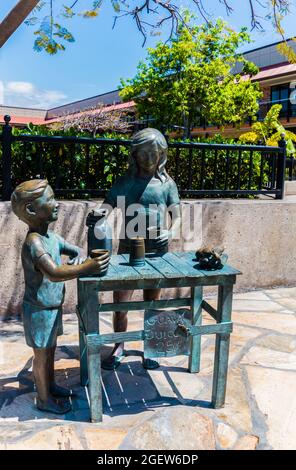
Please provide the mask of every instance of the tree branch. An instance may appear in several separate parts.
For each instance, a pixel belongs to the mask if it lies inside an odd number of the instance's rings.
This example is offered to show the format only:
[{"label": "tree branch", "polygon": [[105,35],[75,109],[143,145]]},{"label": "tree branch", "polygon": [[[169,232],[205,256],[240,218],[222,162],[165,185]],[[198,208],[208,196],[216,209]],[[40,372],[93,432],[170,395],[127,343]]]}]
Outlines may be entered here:
[{"label": "tree branch", "polygon": [[26,18],[37,5],[39,2],[39,0],[19,0],[15,6],[8,14],[0,24],[0,49],[4,44],[10,37],[15,31],[23,22]]}]

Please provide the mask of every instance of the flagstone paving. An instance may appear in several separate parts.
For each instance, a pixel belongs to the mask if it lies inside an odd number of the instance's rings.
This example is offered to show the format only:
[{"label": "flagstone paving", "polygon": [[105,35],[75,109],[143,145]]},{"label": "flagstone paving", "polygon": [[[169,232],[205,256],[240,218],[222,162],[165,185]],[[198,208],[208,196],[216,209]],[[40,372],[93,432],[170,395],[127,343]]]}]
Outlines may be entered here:
[{"label": "flagstone paving", "polygon": [[[138,355],[126,357],[117,372],[103,371],[104,417],[103,423],[95,424],[89,423],[89,406],[87,392],[79,383],[78,341],[77,322],[75,315],[64,316],[64,334],[59,340],[56,356],[56,375],[58,383],[71,388],[77,394],[72,399],[72,411],[63,416],[40,412],[35,407],[35,395],[32,377],[32,351],[25,345],[21,321],[1,322],[0,331],[0,449],[110,449],[153,448],[157,445],[162,449],[296,449],[296,288],[281,288],[236,294],[234,298],[233,312],[234,330],[231,336],[230,360],[225,408],[215,410],[210,407],[215,337],[207,336],[202,338],[201,373],[192,375],[187,372],[188,357],[161,358],[159,369],[148,372],[143,369]],[[142,327],[142,312],[130,312],[130,329],[136,330]],[[101,320],[102,332],[110,332],[112,327],[111,315],[104,314]],[[128,344],[128,349],[139,350],[143,347],[141,341]],[[205,314],[203,323],[211,323],[210,318]],[[104,355],[108,354],[110,347],[103,350]]]}]

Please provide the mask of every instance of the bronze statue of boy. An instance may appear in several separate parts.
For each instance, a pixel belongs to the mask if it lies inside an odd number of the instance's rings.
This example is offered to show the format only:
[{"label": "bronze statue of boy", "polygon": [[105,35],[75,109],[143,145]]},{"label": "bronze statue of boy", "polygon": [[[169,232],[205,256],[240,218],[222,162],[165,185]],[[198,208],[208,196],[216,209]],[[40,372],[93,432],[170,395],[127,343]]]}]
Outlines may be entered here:
[{"label": "bronze statue of boy", "polygon": [[[76,278],[80,275],[103,271],[107,266],[110,258],[108,254],[101,258],[87,259],[81,257],[80,248],[67,242],[61,237],[48,229],[49,224],[57,220],[58,216],[58,204],[55,199],[53,191],[46,180],[37,179],[24,182],[16,187],[11,198],[13,212],[24,222],[28,225],[29,229],[22,248],[22,259],[25,281],[25,292],[23,302],[23,320],[26,342],[34,350],[33,372],[37,393],[37,408],[43,411],[47,411],[58,414],[63,414],[71,410],[69,400],[57,400],[56,397],[68,397],[72,394],[68,389],[58,386],[54,379],[54,356],[56,347],[57,337],[62,334],[62,307],[65,289],[64,281]],[[70,257],[69,265],[62,265],[61,255],[66,255]]]}]

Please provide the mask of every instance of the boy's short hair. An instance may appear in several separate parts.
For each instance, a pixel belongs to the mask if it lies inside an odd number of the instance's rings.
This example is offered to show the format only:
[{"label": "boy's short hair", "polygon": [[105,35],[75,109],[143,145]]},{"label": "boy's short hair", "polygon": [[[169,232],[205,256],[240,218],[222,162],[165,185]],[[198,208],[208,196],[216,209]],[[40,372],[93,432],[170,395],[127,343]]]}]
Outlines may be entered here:
[{"label": "boy's short hair", "polygon": [[49,185],[48,180],[37,179],[26,181],[17,186],[12,194],[11,198],[12,210],[23,222],[28,223],[31,221],[30,217],[26,210],[26,206],[31,203],[35,200],[42,196],[45,190]]}]

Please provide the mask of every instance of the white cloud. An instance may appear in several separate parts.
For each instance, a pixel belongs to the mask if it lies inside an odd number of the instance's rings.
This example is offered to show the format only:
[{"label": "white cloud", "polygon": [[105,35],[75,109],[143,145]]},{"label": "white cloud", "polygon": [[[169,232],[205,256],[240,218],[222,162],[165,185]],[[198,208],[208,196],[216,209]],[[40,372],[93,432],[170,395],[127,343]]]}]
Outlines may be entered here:
[{"label": "white cloud", "polygon": [[5,88],[8,93],[16,93],[22,95],[30,95],[34,92],[34,88],[33,84],[29,82],[17,81],[12,81],[7,83]]},{"label": "white cloud", "polygon": [[[11,81],[7,82],[2,82],[2,103],[7,106],[26,107],[48,109],[65,103],[67,95],[60,91],[56,90],[44,90],[37,88],[32,82],[16,81]],[[0,94],[0,104],[1,102],[1,92]]]}]

